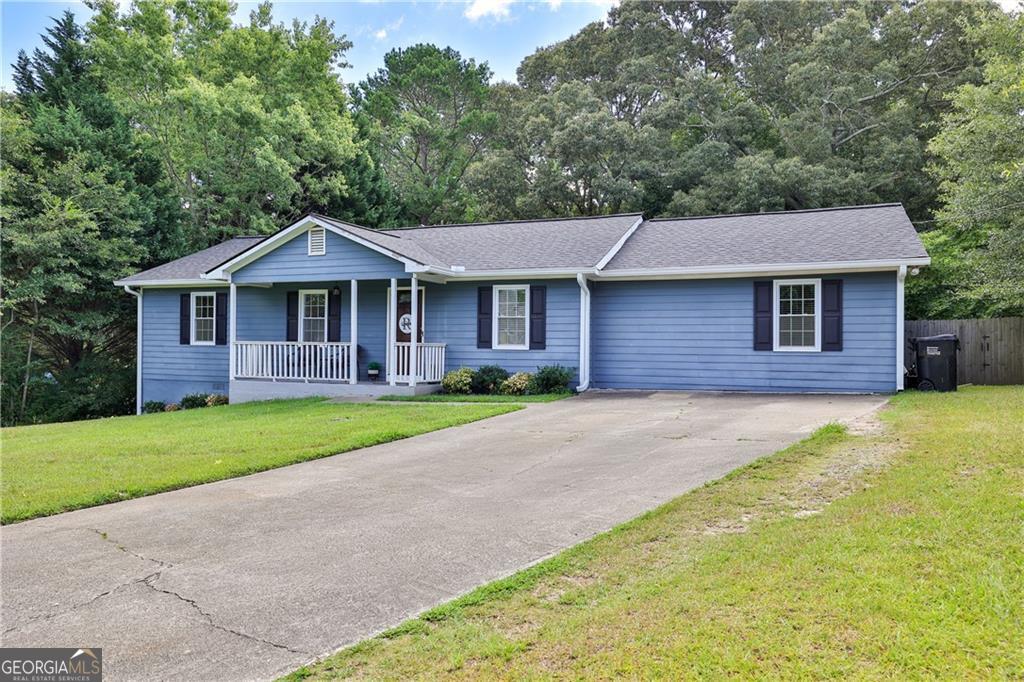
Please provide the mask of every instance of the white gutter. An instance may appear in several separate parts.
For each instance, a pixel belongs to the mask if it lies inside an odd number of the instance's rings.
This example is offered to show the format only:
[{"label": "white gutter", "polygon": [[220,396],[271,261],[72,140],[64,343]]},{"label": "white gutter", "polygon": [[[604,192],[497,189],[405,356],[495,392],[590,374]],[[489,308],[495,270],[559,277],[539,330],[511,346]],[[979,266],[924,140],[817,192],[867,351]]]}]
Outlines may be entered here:
[{"label": "white gutter", "polygon": [[905,334],[905,281],[907,273],[907,265],[901,265],[897,270],[896,276],[897,280],[896,297],[896,357],[895,361],[896,377],[896,392],[903,390],[904,386]]},{"label": "white gutter", "polygon": [[143,331],[143,312],[142,289],[135,291],[127,285],[122,286],[126,292],[137,298],[137,355],[136,388],[136,415],[142,414],[142,365],[143,343],[142,337]]},{"label": "white gutter", "polygon": [[849,261],[840,261],[813,263],[761,264],[722,266],[709,266],[674,268],[641,268],[594,272],[597,277],[613,279],[669,279],[739,277],[785,274],[812,274],[836,272],[879,271],[890,270],[903,266],[917,267],[929,265],[932,260],[928,257],[921,258]]},{"label": "white gutter", "polygon": [[590,311],[591,295],[585,275],[581,273],[576,277],[580,290],[580,315],[579,384],[575,391],[580,392],[588,391],[590,380]]}]

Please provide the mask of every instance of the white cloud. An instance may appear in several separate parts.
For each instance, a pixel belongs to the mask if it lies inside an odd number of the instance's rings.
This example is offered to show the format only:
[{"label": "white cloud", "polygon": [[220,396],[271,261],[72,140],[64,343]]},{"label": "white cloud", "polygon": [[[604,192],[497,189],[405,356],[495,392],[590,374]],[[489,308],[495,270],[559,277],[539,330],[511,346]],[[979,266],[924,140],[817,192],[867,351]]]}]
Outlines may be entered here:
[{"label": "white cloud", "polygon": [[513,0],[472,0],[465,10],[464,15],[473,22],[485,17],[491,16],[497,19],[502,19],[507,18],[510,14],[510,6]]},{"label": "white cloud", "polygon": [[398,30],[402,25],[404,21],[404,14],[396,20],[372,33],[377,40],[383,40],[387,38],[390,33]]},{"label": "white cloud", "polygon": [[557,11],[562,4],[562,0],[547,0],[547,3],[551,11]]}]

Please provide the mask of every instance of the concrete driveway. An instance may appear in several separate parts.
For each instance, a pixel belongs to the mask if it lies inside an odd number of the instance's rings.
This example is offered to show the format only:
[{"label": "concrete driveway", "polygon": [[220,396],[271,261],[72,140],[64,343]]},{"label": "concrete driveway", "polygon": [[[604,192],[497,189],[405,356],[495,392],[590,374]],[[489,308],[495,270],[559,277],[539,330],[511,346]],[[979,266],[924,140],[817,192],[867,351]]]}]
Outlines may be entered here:
[{"label": "concrete driveway", "polygon": [[406,440],[236,479],[13,525],[1,529],[3,646],[102,646],[106,679],[267,679],[391,626],[427,608],[542,559],[806,435],[828,421],[855,419],[885,402],[878,396],[771,396],[668,393],[588,395]]}]

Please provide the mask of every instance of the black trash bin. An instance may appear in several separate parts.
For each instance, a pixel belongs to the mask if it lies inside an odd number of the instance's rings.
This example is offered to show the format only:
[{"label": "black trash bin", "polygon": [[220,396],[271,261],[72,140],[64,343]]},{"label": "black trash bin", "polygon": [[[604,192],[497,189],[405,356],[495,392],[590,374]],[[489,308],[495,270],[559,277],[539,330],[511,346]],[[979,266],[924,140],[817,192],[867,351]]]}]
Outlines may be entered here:
[{"label": "black trash bin", "polygon": [[955,334],[942,334],[928,337],[920,337],[913,339],[915,347],[918,382],[916,387],[920,390],[957,391],[957,352],[959,348],[959,340]]}]

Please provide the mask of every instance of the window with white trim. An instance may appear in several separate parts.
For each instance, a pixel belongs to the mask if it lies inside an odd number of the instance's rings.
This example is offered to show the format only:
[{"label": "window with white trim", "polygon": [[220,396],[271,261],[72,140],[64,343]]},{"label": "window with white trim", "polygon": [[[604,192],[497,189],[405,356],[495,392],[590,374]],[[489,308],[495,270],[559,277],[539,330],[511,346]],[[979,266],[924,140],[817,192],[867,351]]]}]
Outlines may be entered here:
[{"label": "window with white trim", "polygon": [[325,255],[326,251],[326,236],[324,228],[313,228],[308,231],[308,255],[312,256]]},{"label": "window with white trim", "polygon": [[493,348],[516,349],[525,349],[529,348],[528,337],[529,303],[529,285],[516,285],[514,286],[493,286]]},{"label": "window with white trim", "polygon": [[326,341],[327,325],[327,314],[328,296],[326,290],[313,290],[309,291],[300,291],[300,338],[302,342],[317,343]]},{"label": "window with white trim", "polygon": [[191,332],[191,343],[195,345],[215,345],[216,294],[212,292],[193,292],[191,300],[192,307]]},{"label": "window with white trim", "polygon": [[804,280],[774,280],[774,351],[819,351],[821,332],[820,298],[821,286],[820,279],[808,279]]}]

